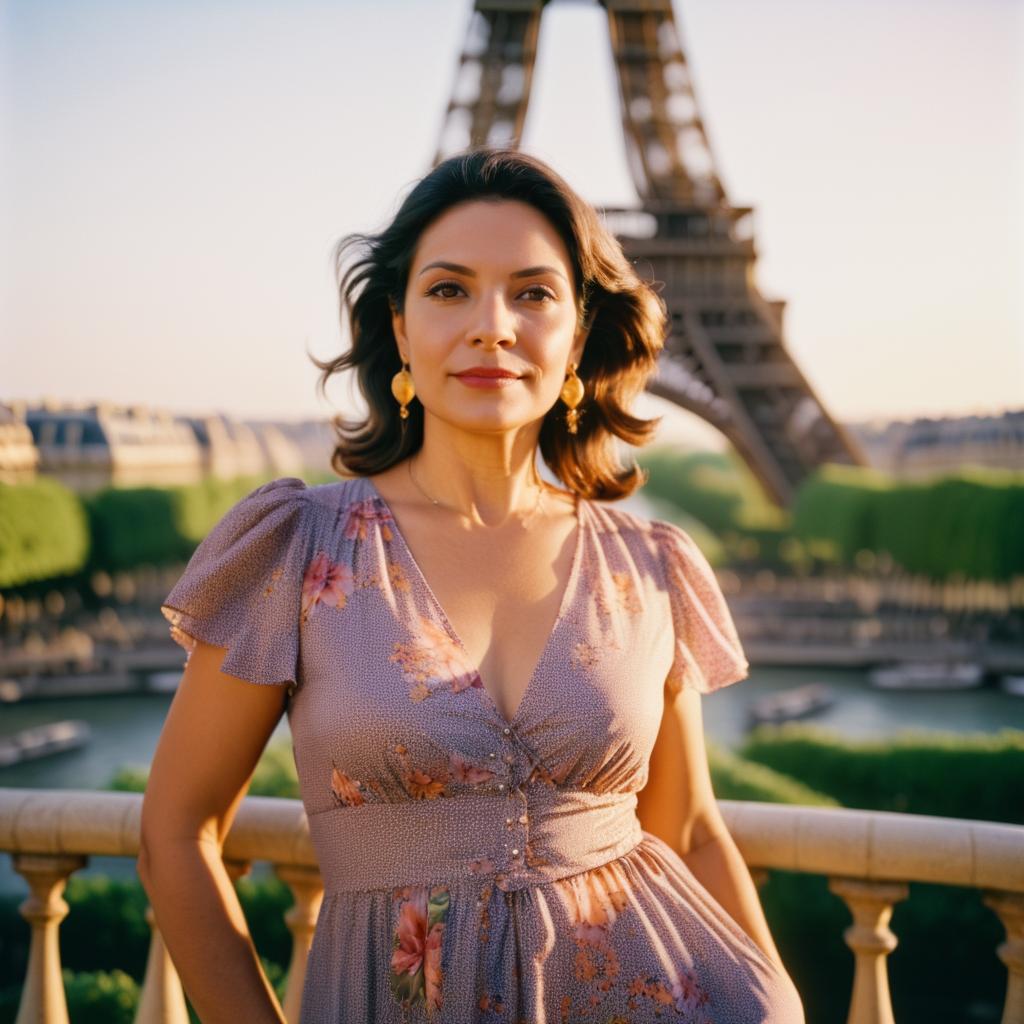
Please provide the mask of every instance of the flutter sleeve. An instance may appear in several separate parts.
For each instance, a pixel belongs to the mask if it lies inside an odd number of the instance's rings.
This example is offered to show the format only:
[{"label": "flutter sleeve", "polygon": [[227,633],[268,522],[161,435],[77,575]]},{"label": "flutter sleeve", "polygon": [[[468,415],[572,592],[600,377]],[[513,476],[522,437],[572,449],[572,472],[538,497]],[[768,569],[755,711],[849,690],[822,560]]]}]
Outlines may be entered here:
[{"label": "flutter sleeve", "polygon": [[299,650],[299,630],[307,541],[307,486],[300,478],[282,477],[260,486],[230,508],[197,547],[182,574],[160,607],[170,624],[171,637],[187,651],[186,665],[197,640],[228,649],[220,671],[246,681],[265,684],[295,683]]},{"label": "flutter sleeve", "polygon": [[730,612],[713,570],[704,554],[685,530],[664,520],[653,520],[652,524],[655,528],[671,606],[675,635],[674,658],[666,683],[669,693],[673,696],[686,686],[707,693],[748,677],[749,666]]}]

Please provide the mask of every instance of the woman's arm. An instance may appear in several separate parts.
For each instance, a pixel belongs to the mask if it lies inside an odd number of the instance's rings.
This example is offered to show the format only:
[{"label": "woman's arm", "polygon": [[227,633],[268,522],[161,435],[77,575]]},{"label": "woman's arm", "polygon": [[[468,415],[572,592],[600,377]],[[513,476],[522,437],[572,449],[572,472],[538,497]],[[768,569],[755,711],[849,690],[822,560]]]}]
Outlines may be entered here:
[{"label": "woman's arm", "polygon": [[677,852],[707,891],[774,962],[784,969],[766,920],[752,877],[724,822],[713,793],[704,738],[700,692],[686,686],[672,696],[666,691],[665,710],[650,762],[648,782],[638,797],[637,813],[643,829],[659,837]]},{"label": "woman's arm", "polygon": [[158,741],[143,802],[138,872],[162,935],[189,998],[203,1024],[236,1024],[241,1021],[263,1024],[284,1024],[285,1017],[259,962],[235,889],[222,861],[223,844],[261,754],[283,711],[284,686],[251,684],[219,672],[226,650],[196,641]]}]

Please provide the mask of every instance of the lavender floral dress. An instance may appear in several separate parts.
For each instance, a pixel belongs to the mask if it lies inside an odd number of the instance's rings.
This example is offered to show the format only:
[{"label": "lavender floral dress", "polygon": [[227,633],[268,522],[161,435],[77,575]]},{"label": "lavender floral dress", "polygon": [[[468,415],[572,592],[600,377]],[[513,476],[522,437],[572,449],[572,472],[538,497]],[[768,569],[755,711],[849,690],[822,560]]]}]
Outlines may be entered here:
[{"label": "lavender floral dress", "polygon": [[678,855],[663,840],[642,830],[635,811],[668,694],[686,685],[705,693],[746,677],[747,663],[713,572],[687,533],[664,520],[648,521],[607,504],[578,499],[574,559],[555,625],[513,719],[501,715],[406,545],[388,505],[368,477],[310,487],[291,476],[264,484],[235,505],[201,543],[162,608],[175,639],[189,650],[195,638],[228,648],[222,671],[253,684],[289,684],[287,708],[301,793],[325,888],[311,950],[302,999],[301,1024],[418,1022],[538,1024],[684,1022],[688,1024],[801,1024],[804,1014],[792,984],[709,895]]}]

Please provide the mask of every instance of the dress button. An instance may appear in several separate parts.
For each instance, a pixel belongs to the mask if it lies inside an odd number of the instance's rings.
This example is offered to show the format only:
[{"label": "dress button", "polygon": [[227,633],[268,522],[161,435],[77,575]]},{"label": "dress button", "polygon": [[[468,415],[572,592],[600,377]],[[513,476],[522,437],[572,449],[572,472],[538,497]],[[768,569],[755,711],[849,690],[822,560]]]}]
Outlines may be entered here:
[{"label": "dress button", "polygon": [[515,820],[511,817],[507,817],[506,820],[506,824],[508,825],[512,825],[514,821]]},{"label": "dress button", "polygon": [[503,730],[504,735],[508,736],[511,732],[511,730],[509,727],[505,727]]},{"label": "dress button", "polygon": [[511,853],[513,857],[517,857],[519,855],[519,851],[516,847],[511,850]]},{"label": "dress button", "polygon": [[527,821],[527,816],[524,812],[519,818],[519,822],[525,824]]},{"label": "dress button", "polygon": [[505,784],[503,783],[499,783],[497,788],[501,791],[505,789]]},{"label": "dress button", "polygon": [[497,756],[495,752],[490,752],[487,756],[491,759],[497,758],[495,757]]}]

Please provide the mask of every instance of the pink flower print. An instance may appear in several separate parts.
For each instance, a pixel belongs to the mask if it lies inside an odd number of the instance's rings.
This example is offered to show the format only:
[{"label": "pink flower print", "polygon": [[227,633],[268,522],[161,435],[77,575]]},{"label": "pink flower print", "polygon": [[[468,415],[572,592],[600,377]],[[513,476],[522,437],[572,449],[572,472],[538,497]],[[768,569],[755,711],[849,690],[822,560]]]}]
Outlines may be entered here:
[{"label": "pink flower print", "polygon": [[532,868],[536,868],[544,866],[550,863],[549,859],[539,854],[534,850],[530,841],[526,841],[525,846],[525,861],[528,866]]},{"label": "pink flower print", "polygon": [[402,778],[409,795],[415,799],[434,799],[443,794],[448,779],[446,774],[441,774],[435,777],[419,769],[412,769],[403,772]]},{"label": "pink flower print", "polygon": [[575,756],[570,756],[554,768],[550,770],[539,762],[534,766],[528,781],[532,782],[541,781],[553,787],[560,786],[564,783],[576,760]]},{"label": "pink flower print", "polygon": [[626,611],[631,614],[638,614],[642,608],[634,577],[627,571],[612,573],[612,578],[616,588],[616,593],[621,606]]},{"label": "pink flower print", "polygon": [[419,701],[445,684],[454,694],[471,687],[483,687],[479,676],[459,644],[440,626],[432,620],[421,617],[412,632],[412,639],[406,642],[396,642],[389,660],[398,663],[410,687],[410,697],[415,701]]},{"label": "pink flower print", "polygon": [[495,772],[489,769],[478,767],[469,763],[456,752],[450,755],[449,762],[450,771],[454,780],[462,783],[477,784],[488,781],[494,777]]},{"label": "pink flower print", "polygon": [[[664,981],[651,976],[638,975],[629,984],[626,989],[629,998],[628,1003],[631,1009],[637,1009],[637,997],[645,997],[661,1007],[672,1007],[679,1012],[692,1014],[696,1010],[709,1005],[710,998],[707,992],[701,987],[694,974],[686,968],[678,967],[683,975],[669,985]],[[701,1016],[700,1021],[707,1020]]]},{"label": "pink flower print", "polygon": [[348,515],[344,531],[346,539],[366,540],[368,524],[375,522],[379,522],[381,537],[386,541],[391,541],[394,537],[388,524],[394,522],[390,512],[383,503],[372,497],[350,503],[348,510]]},{"label": "pink flower print", "polygon": [[597,945],[604,945],[612,925],[621,911],[625,909],[629,901],[627,893],[628,882],[613,862],[557,881],[569,904],[577,941]]},{"label": "pink flower print", "polygon": [[301,621],[304,622],[313,615],[320,603],[340,609],[346,605],[348,596],[353,592],[354,582],[351,570],[346,564],[332,561],[324,552],[320,552],[309,564],[304,575],[302,591]]},{"label": "pink flower print", "polygon": [[361,806],[364,802],[364,798],[359,791],[363,783],[353,779],[335,766],[332,770],[332,791],[335,797],[340,803],[350,806]]},{"label": "pink flower print", "polygon": [[586,671],[590,669],[599,662],[601,650],[599,646],[587,641],[579,641],[574,645],[570,660],[574,665]]},{"label": "pink flower print", "polygon": [[390,584],[393,589],[407,592],[411,590],[411,584],[403,566],[397,561],[388,560],[387,565],[387,573]]},{"label": "pink flower print", "polygon": [[433,661],[435,674],[447,679],[452,692],[457,693],[469,687],[483,687],[475,668],[470,662],[464,650],[441,625],[429,619],[421,619],[417,640],[429,654]]},{"label": "pink flower print", "polygon": [[398,922],[393,940],[393,951],[390,968],[390,982],[391,990],[396,999],[409,1009],[417,1002],[423,1003],[428,1016],[441,1007],[443,975],[441,960],[444,929],[450,903],[450,894],[446,885],[430,886],[409,886],[396,890],[393,895]]},{"label": "pink flower print", "polygon": [[271,582],[267,584],[263,591],[263,596],[268,597],[274,593],[274,585],[281,577],[285,571],[283,567],[278,567],[273,570],[270,576]]},{"label": "pink flower print", "polygon": [[489,873],[494,870],[495,865],[492,859],[485,856],[470,859],[468,869],[470,874],[477,875],[484,875]]},{"label": "pink flower print", "polygon": [[396,744],[393,749],[402,762],[401,777],[407,792],[413,799],[434,799],[443,794],[448,783],[449,777],[446,769],[442,768],[433,773],[409,765],[408,750],[403,744]]},{"label": "pink flower print", "polygon": [[480,1011],[500,1015],[504,1012],[504,1003],[499,994],[484,993],[479,997],[477,1006]]},{"label": "pink flower print", "polygon": [[681,965],[676,968],[682,972],[681,976],[671,984],[671,994],[675,1008],[680,1011],[687,1011],[691,1012],[710,1003],[710,996],[702,987],[693,972]]}]

